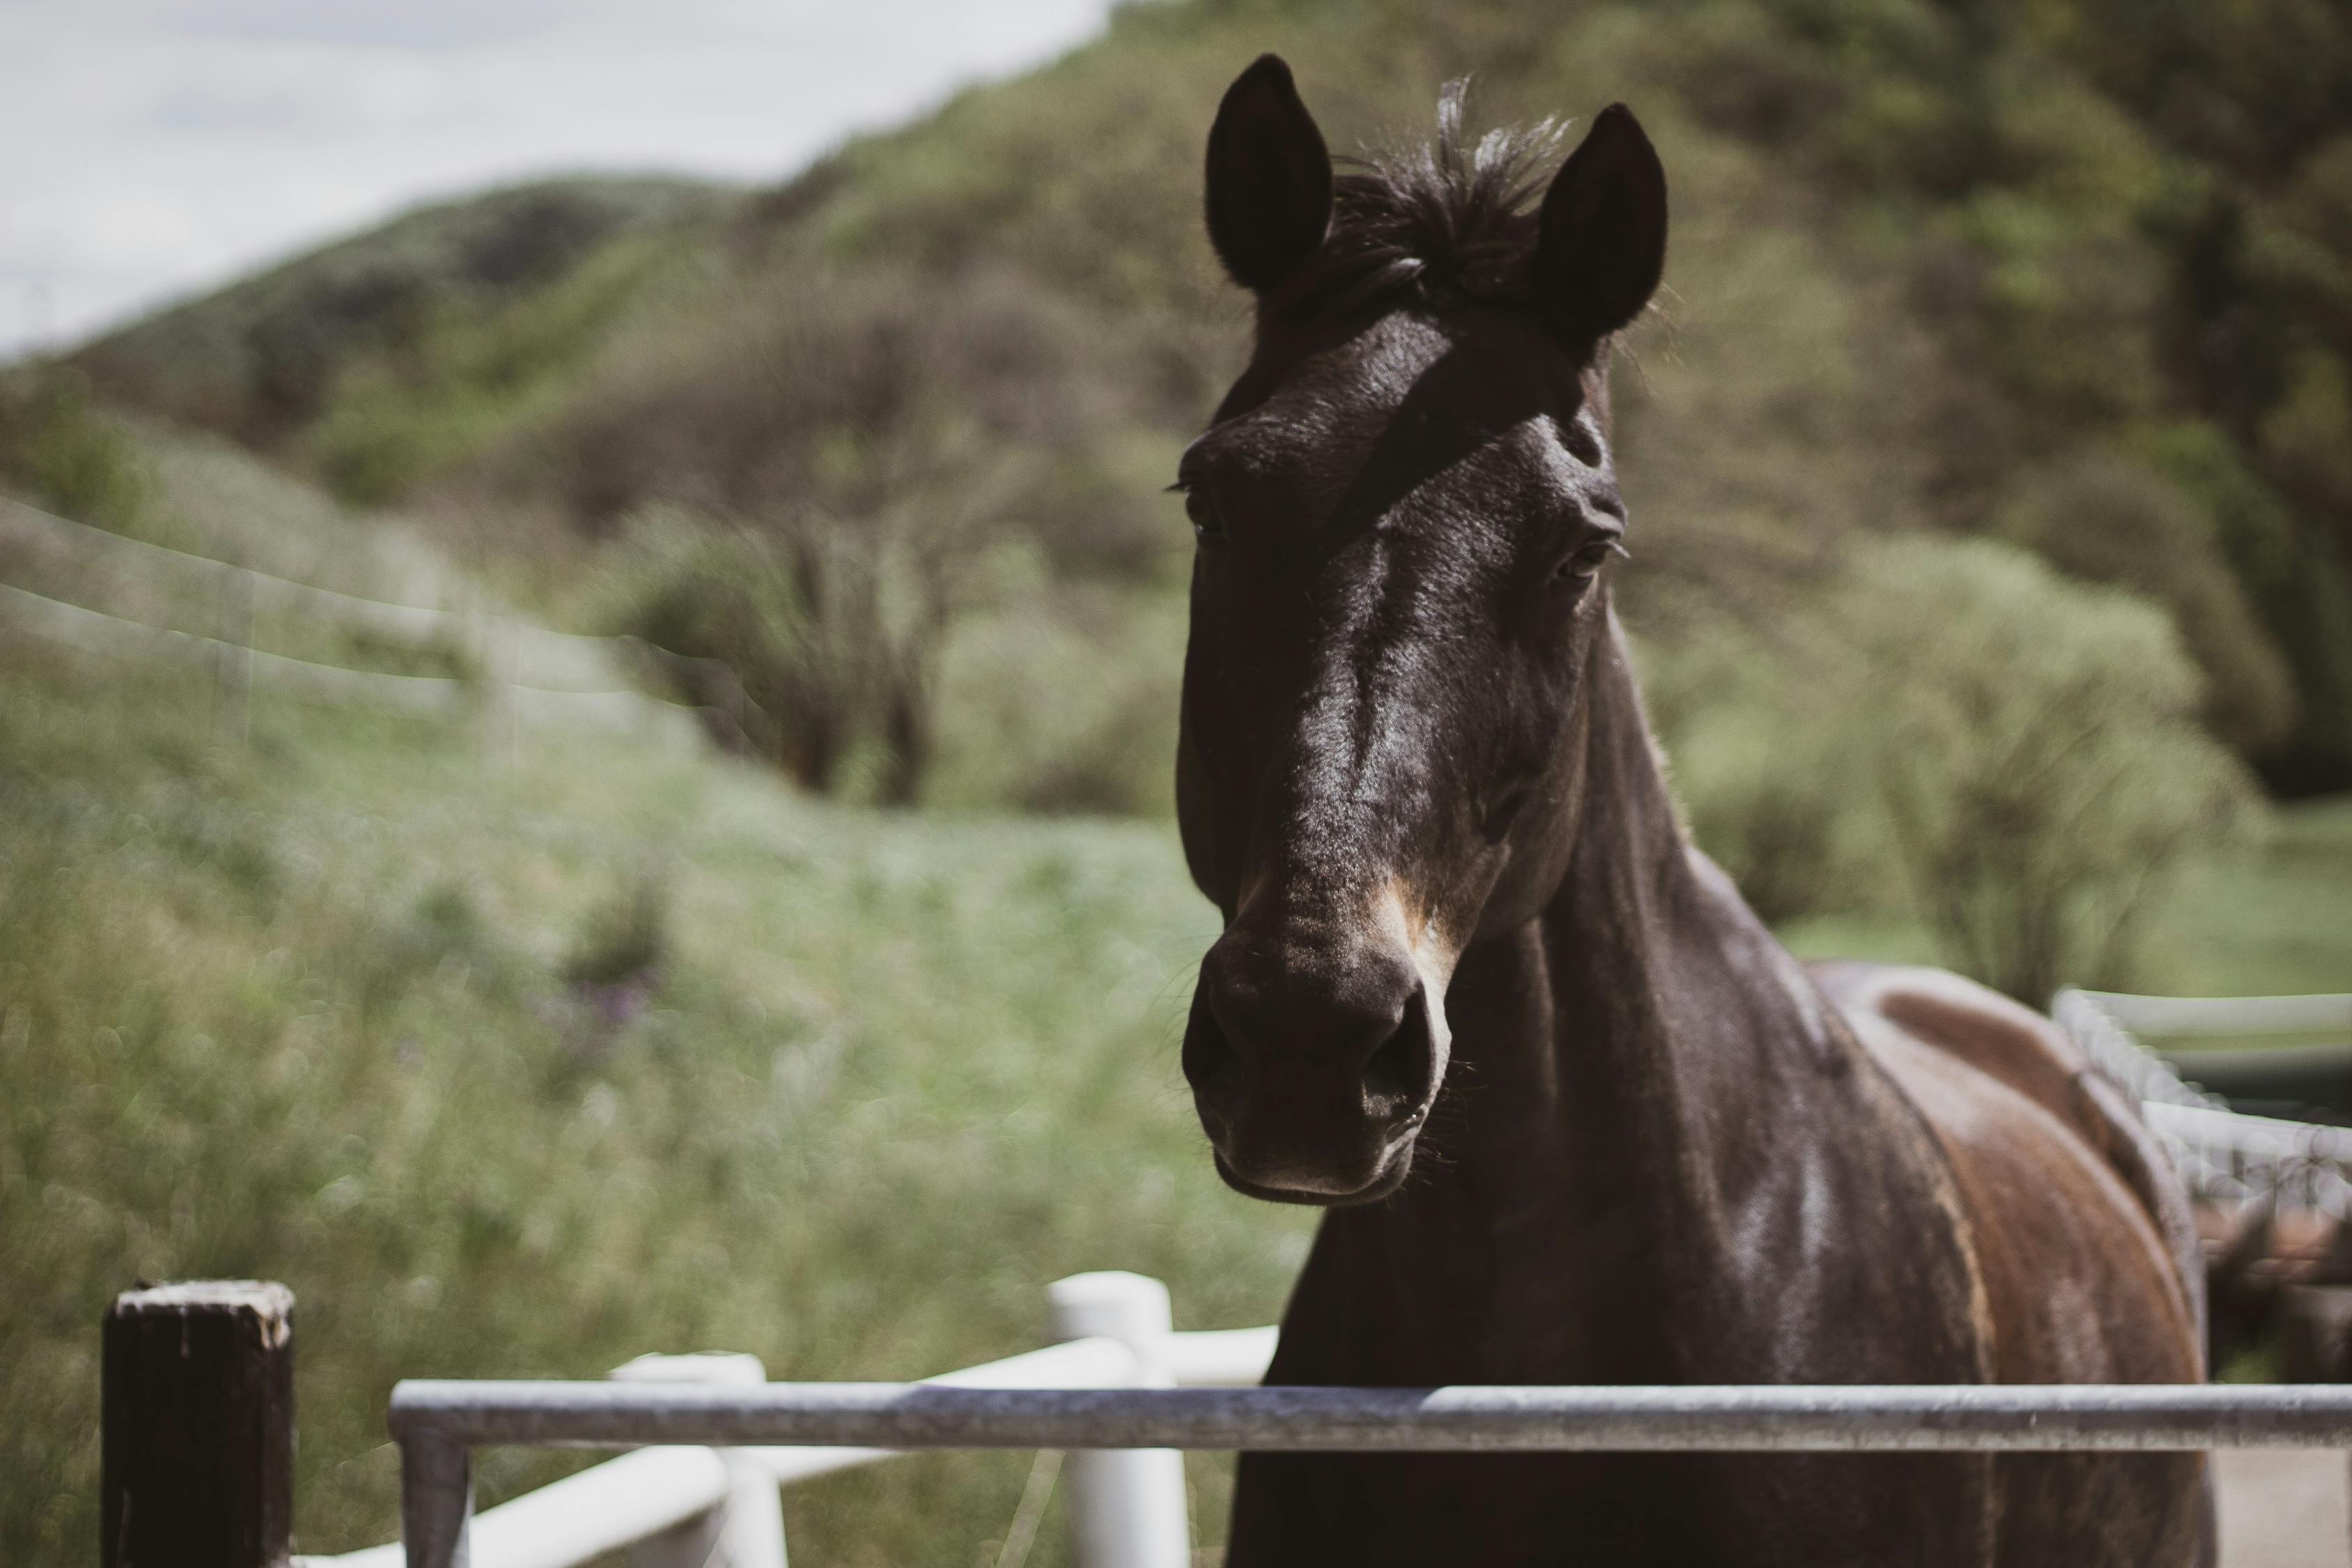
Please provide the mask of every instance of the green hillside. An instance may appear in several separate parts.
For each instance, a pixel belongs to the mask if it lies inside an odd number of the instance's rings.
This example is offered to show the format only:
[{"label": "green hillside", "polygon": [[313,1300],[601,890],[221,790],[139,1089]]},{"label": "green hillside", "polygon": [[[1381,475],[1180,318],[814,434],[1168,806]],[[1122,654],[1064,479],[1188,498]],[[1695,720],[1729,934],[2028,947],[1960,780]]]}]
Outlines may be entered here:
[{"label": "green hillside", "polygon": [[315,470],[348,499],[384,500],[479,446],[540,401],[560,401],[616,314],[636,306],[680,254],[704,244],[737,198],[723,189],[681,179],[581,177],[532,183],[410,212],[394,221],[119,331],[88,346],[75,357],[110,399],[221,434]]},{"label": "green hillside", "polygon": [[[2264,0],[2229,8],[2099,0],[1716,0],[1707,4],[1192,0],[1119,8],[1106,39],[1025,79],[966,93],[919,125],[857,142],[782,186],[741,201],[630,185],[508,194],[418,216],[96,343],[79,357],[106,394],[206,422],[302,460],[350,496],[426,495],[467,519],[485,512],[598,538],[665,504],[773,534],[802,499],[878,515],[911,492],[833,473],[845,445],[914,445],[928,468],[989,473],[1021,497],[999,529],[1043,553],[981,598],[1051,623],[1098,668],[1122,668],[1103,626],[1167,584],[1173,529],[1151,493],[1237,357],[1245,316],[1196,232],[1198,146],[1223,82],[1260,48],[1286,51],[1338,148],[1422,132],[1442,79],[1476,72],[1478,113],[1501,121],[1633,100],[1666,153],[1676,197],[1664,318],[1637,335],[1623,387],[1651,622],[1719,613],[1757,582],[1803,569],[1844,529],[1950,528],[2019,540],[2077,576],[2124,584],[2168,605],[2209,679],[2208,721],[2290,793],[2352,786],[2352,21],[2322,0]],[[530,202],[552,203],[547,257],[487,284],[447,233],[516,234]],[[927,709],[929,667],[841,699],[853,709]],[[1095,805],[1150,801],[1083,754],[1063,771]],[[1044,750],[1100,752],[1142,738],[1046,736]],[[1053,780],[1009,783],[1050,805]],[[874,656],[929,665],[929,649]]]}]

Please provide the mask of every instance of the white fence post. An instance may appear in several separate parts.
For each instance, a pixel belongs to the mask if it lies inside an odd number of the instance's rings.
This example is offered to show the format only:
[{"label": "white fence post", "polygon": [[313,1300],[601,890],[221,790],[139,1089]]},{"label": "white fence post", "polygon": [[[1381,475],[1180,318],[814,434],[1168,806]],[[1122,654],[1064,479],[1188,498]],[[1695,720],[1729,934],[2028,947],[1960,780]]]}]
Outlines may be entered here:
[{"label": "white fence post", "polygon": [[[1182,1455],[1174,1449],[1076,1451],[1066,1461],[1075,1561],[1080,1568],[1190,1568],[1191,1544]],[[1062,1341],[1098,1335],[1123,1342],[1136,1357],[1136,1386],[1170,1386],[1173,1383],[1160,1357],[1160,1345],[1173,1328],[1168,1288],[1160,1280],[1124,1271],[1100,1271],[1072,1276],[1048,1286],[1054,1332]]]},{"label": "white fence post", "polygon": [[215,722],[215,739],[244,752],[249,746],[249,707],[254,661],[252,645],[257,576],[254,573],[241,567],[223,566],[216,627]]},{"label": "white fence post", "polygon": [[[728,1468],[729,1489],[719,1507],[633,1545],[628,1552],[631,1568],[788,1568],[778,1488],[774,1475],[752,1458],[723,1448],[713,1450]],[[762,1362],[755,1355],[729,1353],[641,1356],[612,1371],[613,1379],[635,1382],[708,1383],[756,1385],[767,1382]]]}]

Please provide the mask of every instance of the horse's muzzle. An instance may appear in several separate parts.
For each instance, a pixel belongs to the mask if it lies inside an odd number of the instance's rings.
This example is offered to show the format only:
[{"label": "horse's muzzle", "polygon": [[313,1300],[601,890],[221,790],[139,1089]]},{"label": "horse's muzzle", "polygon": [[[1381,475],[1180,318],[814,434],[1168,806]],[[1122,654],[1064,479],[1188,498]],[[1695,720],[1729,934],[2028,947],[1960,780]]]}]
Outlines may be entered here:
[{"label": "horse's muzzle", "polygon": [[1374,1201],[1394,1191],[1410,1171],[1414,1143],[1438,1090],[1448,1056],[1442,1008],[1429,994],[1413,965],[1403,956],[1358,951],[1343,962],[1252,937],[1236,927],[1205,957],[1185,1037],[1181,1060],[1221,1174],[1237,1191],[1268,1200],[1332,1205]]}]

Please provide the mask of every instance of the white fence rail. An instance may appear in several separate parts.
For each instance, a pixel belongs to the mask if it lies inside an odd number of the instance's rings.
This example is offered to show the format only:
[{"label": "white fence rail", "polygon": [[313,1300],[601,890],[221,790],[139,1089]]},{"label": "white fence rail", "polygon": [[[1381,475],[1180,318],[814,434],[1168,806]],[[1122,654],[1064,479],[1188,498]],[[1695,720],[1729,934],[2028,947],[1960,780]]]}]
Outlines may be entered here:
[{"label": "white fence rail", "polygon": [[[469,1518],[467,1557],[429,1559],[477,1568],[569,1568],[606,1552],[635,1546],[636,1568],[782,1568],[785,1559],[780,1516],[770,1529],[775,1488],[891,1458],[930,1443],[676,1446],[647,1431],[646,1447]],[[1275,1352],[1275,1328],[1174,1333],[1168,1291],[1159,1280],[1123,1272],[1097,1272],[1059,1280],[1047,1289],[1055,1331],[1078,1338],[906,1386],[949,1390],[1120,1390],[1232,1386],[1258,1383]],[[1189,1568],[1191,1542],[1184,1477],[1179,1452],[1147,1448],[1073,1453],[1065,1469],[1075,1557],[1087,1568]],[[624,1401],[755,1400],[792,1384],[767,1384],[755,1357],[721,1355],[644,1358],[616,1370],[614,1384],[554,1385],[592,1388]],[[306,1568],[398,1568],[416,1561],[417,1525],[404,1519],[405,1541],[339,1556],[297,1559]]]},{"label": "white fence rail", "polygon": [[2166,1144],[2192,1197],[2224,1204],[2269,1195],[2342,1219],[2352,1216],[2352,1130],[2232,1111],[2223,1100],[2183,1080],[2169,1065],[2134,1038],[2134,1027],[2168,1035],[2247,1036],[2271,1032],[2315,1033],[2340,1022],[2352,1030],[2352,994],[2237,998],[2184,998],[2129,995],[2067,988],[2053,998],[2052,1016],[2095,1062],[2139,1100],[2149,1126]]},{"label": "white fence rail", "polygon": [[[720,661],[677,654],[632,637],[596,637],[554,631],[476,602],[464,609],[397,603],[343,593],[102,531],[0,497],[0,523],[17,536],[66,539],[76,554],[100,550],[157,567],[189,592],[217,596],[208,632],[154,624],[0,582],[0,626],[86,654],[212,667],[218,674],[224,733],[242,745],[248,693],[258,686],[314,705],[451,715],[488,704],[499,721],[485,731],[493,752],[511,750],[523,725],[552,721],[656,732],[675,744],[693,744],[698,719],[731,732],[733,742],[757,749],[774,734],[775,720],[748,696],[736,671]],[[358,669],[283,655],[256,645],[256,611],[272,605],[418,650],[458,650],[479,674],[471,678]],[[699,706],[668,700],[625,682],[622,670],[648,663],[701,671],[715,702]]]}]

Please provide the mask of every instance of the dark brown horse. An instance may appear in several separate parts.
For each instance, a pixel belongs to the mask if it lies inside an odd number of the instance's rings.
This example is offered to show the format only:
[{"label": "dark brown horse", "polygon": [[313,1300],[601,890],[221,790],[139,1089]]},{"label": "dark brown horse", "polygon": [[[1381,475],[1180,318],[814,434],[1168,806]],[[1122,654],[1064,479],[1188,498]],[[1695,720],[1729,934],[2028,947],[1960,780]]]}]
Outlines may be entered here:
[{"label": "dark brown horse", "polygon": [[[1360,1384],[2199,1381],[2200,1300],[2185,1202],[2133,1112],[2043,1018],[1949,974],[1795,963],[1678,826],[1612,610],[1610,579],[1629,521],[1612,465],[1605,374],[1612,336],[1643,310],[1663,272],[1665,181],[1651,143],[1622,106],[1603,111],[1533,207],[1526,140],[1461,144],[1454,94],[1429,152],[1339,178],[1285,65],[1268,56],[1230,89],[1208,142],[1207,221],[1215,249],[1258,304],[1255,354],[1180,472],[1198,535],[1178,775],[1190,869],[1227,922],[1204,961],[1182,1056],[1220,1173],[1246,1194],[1329,1206],[1287,1313],[1269,1382]],[[1490,1563],[2186,1565],[2210,1555],[2210,1515],[2201,1456],[1254,1456],[1241,1461],[1230,1568]]]}]

